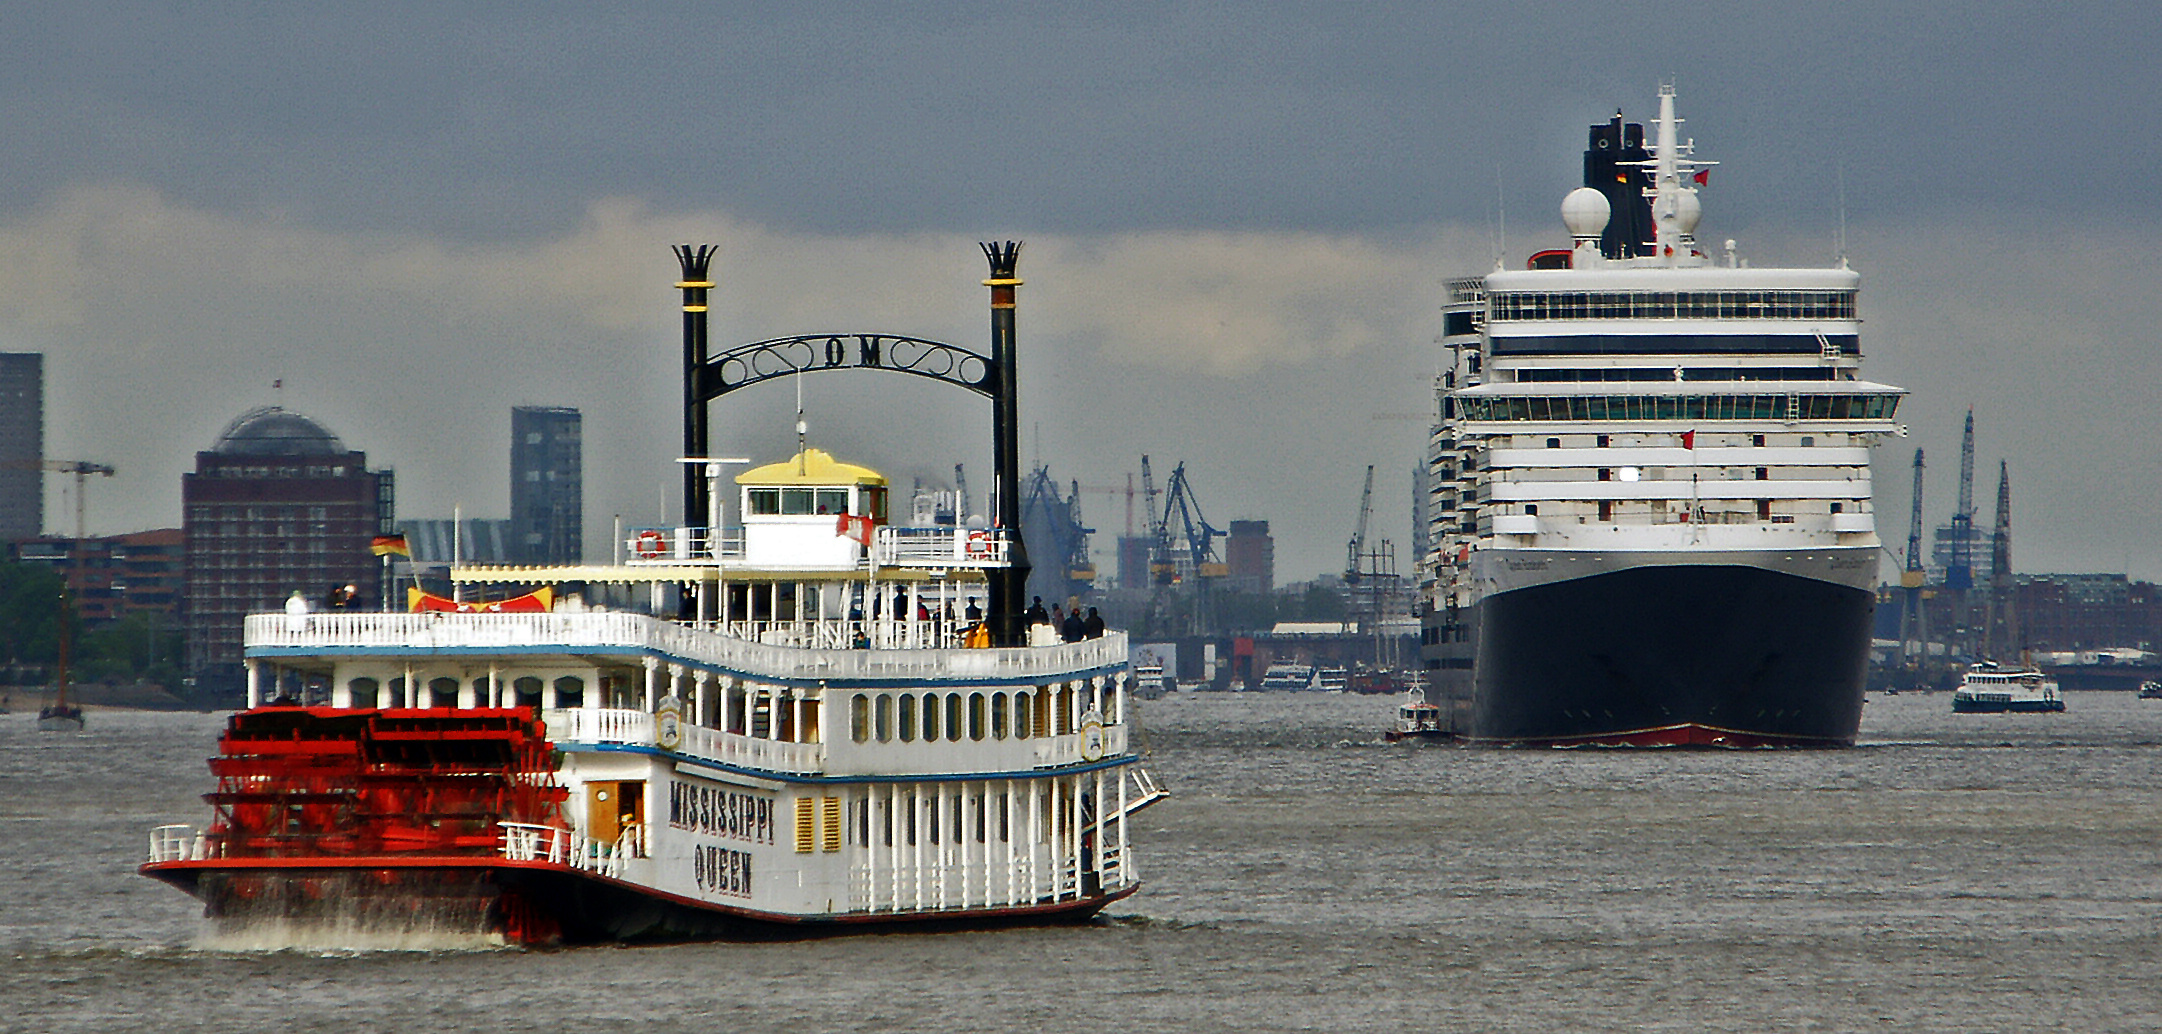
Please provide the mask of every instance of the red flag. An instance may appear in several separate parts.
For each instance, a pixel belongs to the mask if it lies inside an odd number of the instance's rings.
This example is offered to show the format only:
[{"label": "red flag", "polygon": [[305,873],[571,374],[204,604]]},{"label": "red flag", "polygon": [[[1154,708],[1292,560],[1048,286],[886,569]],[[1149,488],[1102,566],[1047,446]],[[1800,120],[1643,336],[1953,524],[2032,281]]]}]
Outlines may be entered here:
[{"label": "red flag", "polygon": [[1695,432],[1692,430],[1683,433],[1681,437],[1683,448],[1693,450],[1694,444]]},{"label": "red flag", "polygon": [[1709,169],[1700,169],[1694,174],[1693,179],[1697,185],[1708,185]]}]

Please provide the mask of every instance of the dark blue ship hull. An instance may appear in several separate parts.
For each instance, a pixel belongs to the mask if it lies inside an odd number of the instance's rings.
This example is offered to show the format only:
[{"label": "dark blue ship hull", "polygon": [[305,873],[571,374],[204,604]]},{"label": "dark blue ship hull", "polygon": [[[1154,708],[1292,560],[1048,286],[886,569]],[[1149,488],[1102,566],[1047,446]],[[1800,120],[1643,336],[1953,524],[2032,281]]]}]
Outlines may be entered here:
[{"label": "dark blue ship hull", "polygon": [[1875,596],[1865,590],[1755,567],[1735,565],[1658,565],[1632,568],[1491,594],[1452,623],[1440,616],[1428,654],[1435,695],[1460,737],[1476,742],[1524,745],[1697,746],[1851,746],[1859,726]]}]

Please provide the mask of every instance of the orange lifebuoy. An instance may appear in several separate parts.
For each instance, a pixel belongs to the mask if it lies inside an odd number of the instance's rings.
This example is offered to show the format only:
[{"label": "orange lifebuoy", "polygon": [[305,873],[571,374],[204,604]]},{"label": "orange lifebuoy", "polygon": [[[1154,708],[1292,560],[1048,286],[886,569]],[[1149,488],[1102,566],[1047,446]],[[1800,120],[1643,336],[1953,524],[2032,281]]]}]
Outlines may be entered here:
[{"label": "orange lifebuoy", "polygon": [[659,557],[663,552],[665,540],[662,534],[656,530],[648,530],[640,533],[635,542],[635,550],[640,557],[646,559],[653,559]]},{"label": "orange lifebuoy", "polygon": [[987,557],[991,551],[990,536],[986,531],[970,531],[966,541],[966,551],[968,556],[974,558]]}]

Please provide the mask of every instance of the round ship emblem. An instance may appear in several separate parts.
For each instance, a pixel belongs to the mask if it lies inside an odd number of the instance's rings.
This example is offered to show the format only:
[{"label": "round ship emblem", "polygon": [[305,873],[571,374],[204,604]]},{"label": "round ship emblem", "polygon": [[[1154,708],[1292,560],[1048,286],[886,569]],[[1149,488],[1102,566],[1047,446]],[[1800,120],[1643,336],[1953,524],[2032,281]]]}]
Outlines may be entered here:
[{"label": "round ship emblem", "polygon": [[1083,760],[1089,762],[1100,760],[1104,756],[1105,750],[1104,728],[1101,715],[1093,709],[1083,714],[1080,725],[1080,749]]},{"label": "round ship emblem", "polygon": [[680,746],[682,736],[680,704],[674,697],[663,698],[656,711],[655,718],[655,741],[657,746],[664,750],[673,751]]}]

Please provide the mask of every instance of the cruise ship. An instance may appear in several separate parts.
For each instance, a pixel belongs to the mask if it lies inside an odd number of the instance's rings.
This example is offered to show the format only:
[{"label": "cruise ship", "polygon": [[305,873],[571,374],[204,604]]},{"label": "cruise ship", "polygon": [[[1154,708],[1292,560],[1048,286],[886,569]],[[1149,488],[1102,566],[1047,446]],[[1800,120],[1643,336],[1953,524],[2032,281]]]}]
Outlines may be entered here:
[{"label": "cruise ship", "polygon": [[1461,740],[1509,746],[1851,746],[1860,721],[1879,547],[1872,509],[1870,445],[1905,431],[1893,419],[1904,390],[1861,378],[1857,275],[1851,268],[1755,267],[1737,256],[1733,241],[1709,255],[1695,237],[1711,166],[1680,136],[1673,87],[1663,86],[1652,136],[1620,116],[1591,127],[1582,186],[1562,199],[1571,246],[1534,253],[1525,266],[1449,283],[1437,412],[1424,471],[1428,520],[1422,655],[1443,728]]}]

